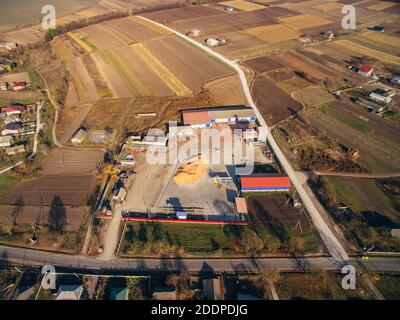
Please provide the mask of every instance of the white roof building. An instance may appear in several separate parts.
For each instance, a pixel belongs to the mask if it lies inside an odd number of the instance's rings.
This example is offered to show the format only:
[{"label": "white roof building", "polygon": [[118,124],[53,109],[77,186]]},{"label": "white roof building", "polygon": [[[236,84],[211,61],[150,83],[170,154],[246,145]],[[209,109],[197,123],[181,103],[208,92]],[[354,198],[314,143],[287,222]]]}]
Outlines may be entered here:
[{"label": "white roof building", "polygon": [[391,102],[392,98],[389,96],[385,96],[372,92],[371,94],[370,92],[369,98],[373,100],[381,103],[385,103],[386,104]]},{"label": "white roof building", "polygon": [[0,147],[10,147],[13,141],[13,137],[11,136],[0,136]]},{"label": "white roof building", "polygon": [[83,286],[81,285],[60,285],[59,289],[57,293],[56,300],[80,300],[81,296],[83,292]]},{"label": "white roof building", "polygon": [[216,39],[212,38],[207,38],[209,39],[205,39],[207,40],[205,41],[207,45],[212,47],[217,46],[220,44],[220,41]]},{"label": "white roof building", "polygon": [[75,134],[71,140],[72,143],[80,144],[81,143],[84,141],[87,135],[87,131],[85,129],[81,128]]}]

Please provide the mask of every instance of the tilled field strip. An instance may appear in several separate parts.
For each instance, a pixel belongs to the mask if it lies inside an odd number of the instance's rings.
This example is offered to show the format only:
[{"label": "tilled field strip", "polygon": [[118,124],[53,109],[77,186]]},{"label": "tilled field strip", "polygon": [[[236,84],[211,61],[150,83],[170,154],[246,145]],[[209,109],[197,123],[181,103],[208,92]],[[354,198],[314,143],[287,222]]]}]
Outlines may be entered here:
[{"label": "tilled field strip", "polygon": [[115,59],[115,63],[118,67],[117,70],[123,77],[128,85],[137,96],[150,96],[154,95],[153,91],[149,86],[144,80],[142,76],[138,73],[130,62],[128,57],[125,57],[122,53],[120,48],[116,49],[110,50],[110,52],[112,59]]},{"label": "tilled field strip", "polygon": [[131,46],[145,62],[158,77],[164,81],[167,85],[169,87],[179,96],[184,96],[191,95],[192,91],[183,83],[167,68],[158,60],[154,57],[152,53],[142,44],[138,43],[139,44],[132,44]]},{"label": "tilled field strip", "polygon": [[399,65],[400,63],[400,58],[389,54],[362,46],[352,42],[348,40],[339,40],[334,43],[334,44],[338,45],[346,49],[350,50],[354,52],[358,55],[366,55],[384,62]]},{"label": "tilled field strip", "polygon": [[91,47],[86,44],[86,43],[81,40],[79,36],[72,32],[68,32],[68,35],[77,43],[87,52],[89,53],[93,51]]},{"label": "tilled field strip", "polygon": [[84,65],[81,59],[78,57],[73,59],[66,62],[66,66],[72,77],[77,90],[80,102],[86,102],[96,100],[99,98],[97,93],[97,89],[94,83]]},{"label": "tilled field strip", "polygon": [[358,35],[361,37],[375,42],[382,43],[380,44],[391,46],[400,49],[400,42],[399,38],[388,35],[383,33],[379,33],[375,31],[367,31]]},{"label": "tilled field strip", "polygon": [[115,85],[114,87],[113,81],[110,80],[107,74],[106,69],[108,69],[106,65],[99,54],[99,52],[96,52],[92,54],[91,55],[95,63],[100,74],[107,84],[108,88],[112,91],[114,97],[120,97],[119,92],[116,87]]},{"label": "tilled field strip", "polygon": [[151,23],[148,21],[139,16],[131,16],[127,19],[134,21],[134,22],[139,24],[156,32],[162,35],[168,36],[169,35],[173,35],[173,33],[152,23]]},{"label": "tilled field strip", "polygon": [[53,49],[58,56],[63,60],[70,60],[74,58],[74,55],[70,48],[58,37],[57,37],[51,42]]}]

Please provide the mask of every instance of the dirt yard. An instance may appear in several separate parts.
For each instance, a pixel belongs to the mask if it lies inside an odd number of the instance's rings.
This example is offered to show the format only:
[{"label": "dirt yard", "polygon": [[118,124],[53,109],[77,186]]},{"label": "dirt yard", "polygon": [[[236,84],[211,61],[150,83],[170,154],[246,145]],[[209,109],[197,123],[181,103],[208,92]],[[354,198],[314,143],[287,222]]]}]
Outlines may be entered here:
[{"label": "dirt yard", "polygon": [[89,151],[84,150],[80,151],[71,150],[53,149],[48,158],[43,162],[42,167],[42,173],[47,176],[58,175],[79,175],[90,174],[96,171],[98,166],[103,160],[103,152],[97,150]]},{"label": "dirt yard", "polygon": [[64,205],[78,206],[87,205],[93,198],[97,183],[96,177],[92,175],[60,176],[46,176],[22,182],[18,185],[12,191],[6,200],[6,203],[10,204],[14,204],[22,201],[26,205],[50,205],[53,200],[56,196],[60,197]]},{"label": "dirt yard", "polygon": [[[10,206],[2,205],[0,208],[0,224],[11,225],[15,219],[15,224],[33,224],[44,225],[48,224],[50,207],[48,206],[25,206],[21,208],[17,215],[15,215],[16,210],[16,206]],[[83,221],[84,217],[88,214],[88,207],[75,207],[65,206],[66,214],[66,224],[65,231],[69,231],[71,232],[79,230]]]}]

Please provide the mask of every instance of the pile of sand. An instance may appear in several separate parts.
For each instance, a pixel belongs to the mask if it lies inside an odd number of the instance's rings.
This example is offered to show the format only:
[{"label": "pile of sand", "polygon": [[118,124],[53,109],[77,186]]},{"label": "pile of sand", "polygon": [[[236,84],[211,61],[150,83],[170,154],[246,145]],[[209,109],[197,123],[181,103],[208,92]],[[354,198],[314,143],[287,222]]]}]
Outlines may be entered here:
[{"label": "pile of sand", "polygon": [[208,170],[208,167],[204,160],[200,155],[193,160],[181,166],[176,173],[173,179],[178,184],[192,184],[200,181]]}]

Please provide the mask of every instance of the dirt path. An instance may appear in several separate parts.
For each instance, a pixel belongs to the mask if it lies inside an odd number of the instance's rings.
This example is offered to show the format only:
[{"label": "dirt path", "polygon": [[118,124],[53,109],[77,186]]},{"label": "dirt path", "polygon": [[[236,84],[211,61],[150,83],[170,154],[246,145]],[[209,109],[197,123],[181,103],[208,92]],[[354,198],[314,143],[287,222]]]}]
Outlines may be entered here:
[{"label": "dirt path", "polygon": [[116,251],[119,241],[119,233],[122,217],[121,213],[122,207],[121,205],[117,205],[114,210],[113,216],[108,226],[103,238],[104,247],[104,251],[102,253],[98,258],[101,260],[110,260],[116,257]]},{"label": "dirt path", "polygon": [[268,286],[272,296],[274,300],[280,300],[278,295],[276,289],[272,280],[268,280]]}]

